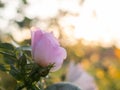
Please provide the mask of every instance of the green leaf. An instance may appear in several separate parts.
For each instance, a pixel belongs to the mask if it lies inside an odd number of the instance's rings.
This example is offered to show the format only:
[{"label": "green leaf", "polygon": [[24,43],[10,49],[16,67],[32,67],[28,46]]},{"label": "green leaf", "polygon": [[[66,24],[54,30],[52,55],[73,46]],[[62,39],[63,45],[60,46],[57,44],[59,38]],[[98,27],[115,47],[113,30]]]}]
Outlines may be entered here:
[{"label": "green leaf", "polygon": [[[15,51],[16,57],[19,58],[23,53],[26,54],[29,56],[31,55],[31,50],[30,46],[22,46],[15,49]],[[30,55],[28,55],[28,54],[29,54]]]},{"label": "green leaf", "polygon": [[39,81],[41,77],[43,77],[47,76],[52,66],[52,65],[46,67],[42,67],[35,63],[34,64],[32,70],[31,70],[29,78],[31,78],[31,82],[38,81]]},{"label": "green leaf", "polygon": [[31,71],[29,75],[29,79],[30,77],[32,81],[30,82],[38,81],[40,78],[39,72],[40,68],[37,64],[34,63],[34,64]]},{"label": "green leaf", "polygon": [[14,56],[6,53],[3,53],[3,58],[4,62],[8,64],[12,64],[16,63],[17,60],[16,59]]},{"label": "green leaf", "polygon": [[6,71],[6,69],[4,65],[2,64],[0,64],[0,70],[2,71]]},{"label": "green leaf", "polygon": [[18,59],[18,61],[17,66],[23,76],[24,75],[26,74],[26,70],[25,67],[27,64],[27,60],[24,54]]},{"label": "green leaf", "polygon": [[19,59],[18,61],[21,66],[24,67],[27,63],[26,56],[23,54]]},{"label": "green leaf", "polygon": [[32,50],[30,46],[21,46],[20,48],[24,51],[31,51]]},{"label": "green leaf", "polygon": [[14,52],[17,59],[18,59],[22,56],[23,52],[20,48],[16,48]]},{"label": "green leaf", "polygon": [[16,61],[16,57],[10,53],[5,52],[1,52],[0,50],[0,54],[4,55],[3,56],[3,58],[2,58],[5,63],[10,64],[14,64]]},{"label": "green leaf", "polygon": [[42,90],[35,85],[32,85],[32,90]]},{"label": "green leaf", "polygon": [[26,86],[21,82],[19,82],[16,87],[15,90],[21,90]]},{"label": "green leaf", "polygon": [[18,60],[23,54],[24,54],[27,60],[30,60],[28,61],[32,62],[31,54],[31,50],[30,46],[21,46],[23,47],[19,47],[14,50],[15,55]]},{"label": "green leaf", "polygon": [[44,77],[47,76],[50,70],[50,68],[46,67],[44,68],[42,68],[39,72],[40,76]]},{"label": "green leaf", "polygon": [[19,70],[17,70],[12,64],[11,67],[10,74],[15,78],[18,80],[21,80],[22,78],[22,76]]},{"label": "green leaf", "polygon": [[14,46],[12,44],[6,43],[0,43],[0,52],[5,52],[9,54],[14,54]]},{"label": "green leaf", "polygon": [[0,43],[0,48],[3,48],[9,50],[14,50],[14,46],[12,44],[6,43]]},{"label": "green leaf", "polygon": [[10,53],[0,51],[0,54],[7,55],[12,57],[15,56]]},{"label": "green leaf", "polygon": [[27,64],[25,67],[25,68],[27,71],[32,70],[33,64]]},{"label": "green leaf", "polygon": [[50,70],[54,65],[55,64],[51,64],[46,67],[42,67],[42,68],[39,72],[40,76],[44,77],[47,76]]}]

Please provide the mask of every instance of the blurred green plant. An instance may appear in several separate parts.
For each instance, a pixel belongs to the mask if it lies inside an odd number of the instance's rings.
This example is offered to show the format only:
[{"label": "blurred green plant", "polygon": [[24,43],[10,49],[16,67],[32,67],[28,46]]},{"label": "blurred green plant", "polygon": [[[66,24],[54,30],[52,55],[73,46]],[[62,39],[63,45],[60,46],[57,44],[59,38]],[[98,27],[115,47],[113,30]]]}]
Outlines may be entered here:
[{"label": "blurred green plant", "polygon": [[21,89],[26,88],[28,90],[42,90],[44,89],[44,85],[40,81],[41,79],[46,77],[48,74],[50,70],[53,66],[52,64],[47,66],[48,67],[42,67],[39,65],[33,62],[32,58],[31,57],[31,50],[29,46],[25,46],[19,47],[17,48],[12,45],[13,44],[5,43],[0,43],[0,54],[1,54],[3,58],[1,58],[0,59],[2,59],[3,63],[0,63],[0,70],[4,72],[8,73],[14,77],[17,83],[15,90],[23,90]]}]

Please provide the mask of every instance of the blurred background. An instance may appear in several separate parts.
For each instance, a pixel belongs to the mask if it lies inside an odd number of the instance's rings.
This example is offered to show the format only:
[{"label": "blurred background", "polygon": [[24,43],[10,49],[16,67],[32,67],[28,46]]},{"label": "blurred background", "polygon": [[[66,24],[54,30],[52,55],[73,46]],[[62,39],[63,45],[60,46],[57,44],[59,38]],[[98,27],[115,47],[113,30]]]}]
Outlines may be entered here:
[{"label": "blurred background", "polygon": [[[93,82],[98,89],[85,89],[88,90],[120,90],[120,34],[120,9],[120,0],[0,0],[0,42],[7,42],[12,44],[17,47],[21,45],[30,45],[30,40],[31,36],[30,31],[31,27],[37,27],[48,32],[52,32],[59,40],[62,46],[66,48],[68,56],[64,63],[62,68],[58,71],[54,73],[50,73],[50,77],[47,81],[47,83],[54,83],[64,81],[70,81],[70,71],[75,70],[73,74],[77,74],[78,76],[74,75],[76,79],[80,80],[75,82],[84,82],[85,77],[82,79],[78,79],[78,78],[82,77],[76,72],[85,72],[92,80],[92,84]],[[0,90],[13,90],[16,84],[15,79],[1,71],[0,72]],[[0,58],[0,63],[3,63],[2,58]],[[71,66],[71,62],[72,63],[76,64]],[[79,71],[80,68],[82,67],[82,71]],[[81,67],[77,67],[79,63]],[[81,88],[82,84],[79,83]],[[86,88],[89,83],[85,86]],[[72,68],[77,68],[77,70]],[[85,81],[89,82],[89,80]],[[71,77],[72,79],[72,74]]]}]

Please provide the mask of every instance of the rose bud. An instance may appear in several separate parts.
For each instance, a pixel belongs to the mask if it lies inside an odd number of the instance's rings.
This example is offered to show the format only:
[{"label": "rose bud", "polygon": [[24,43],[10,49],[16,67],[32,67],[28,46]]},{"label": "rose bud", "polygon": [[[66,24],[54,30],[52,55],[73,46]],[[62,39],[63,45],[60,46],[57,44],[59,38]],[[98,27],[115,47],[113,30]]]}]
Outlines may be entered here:
[{"label": "rose bud", "polygon": [[67,55],[66,50],[62,47],[60,45],[58,41],[53,35],[52,33],[44,32],[38,29],[34,29],[33,31],[32,29],[31,36],[32,40],[31,42],[32,52],[32,56],[35,62],[41,66],[45,67],[51,64],[53,64],[54,65],[52,69],[51,70],[52,72],[57,70],[61,68],[59,67],[61,67],[63,62]]}]

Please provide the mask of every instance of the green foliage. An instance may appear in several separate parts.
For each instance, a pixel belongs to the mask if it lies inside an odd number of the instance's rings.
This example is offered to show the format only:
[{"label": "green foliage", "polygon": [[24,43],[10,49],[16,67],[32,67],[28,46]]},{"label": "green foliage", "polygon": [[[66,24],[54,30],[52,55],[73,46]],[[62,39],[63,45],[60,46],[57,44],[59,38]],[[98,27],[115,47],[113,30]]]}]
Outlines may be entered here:
[{"label": "green foliage", "polygon": [[0,64],[0,70],[2,71],[6,71],[6,69],[4,65],[2,64]]},{"label": "green foliage", "polygon": [[14,50],[14,46],[8,43],[0,43],[0,53],[4,53],[2,54],[5,55],[12,56]]},{"label": "green foliage", "polygon": [[13,64],[17,61],[16,60],[14,53],[14,46],[8,43],[0,43],[0,54],[4,55],[3,56],[4,62],[8,64]]},{"label": "green foliage", "polygon": [[10,51],[8,50],[14,50],[14,46],[8,43],[0,43],[0,48],[3,49]]},{"label": "green foliage", "polygon": [[12,65],[11,64],[9,73],[17,80],[21,80],[22,79],[22,75],[21,72]]},{"label": "green foliage", "polygon": [[16,88],[16,90],[23,90],[21,89],[26,88],[28,90],[41,90],[39,89],[43,86],[37,86],[37,82],[42,78],[46,77],[48,74],[50,70],[53,66],[54,65],[50,65],[46,67],[42,67],[35,63],[33,61],[31,57],[31,50],[29,46],[25,46],[19,47],[17,48],[10,44],[6,43],[0,43],[0,53],[2,56],[2,58],[0,58],[4,63],[1,63],[0,66],[0,70],[6,72],[6,73],[9,72],[9,74],[13,76],[16,80],[18,82]]}]

